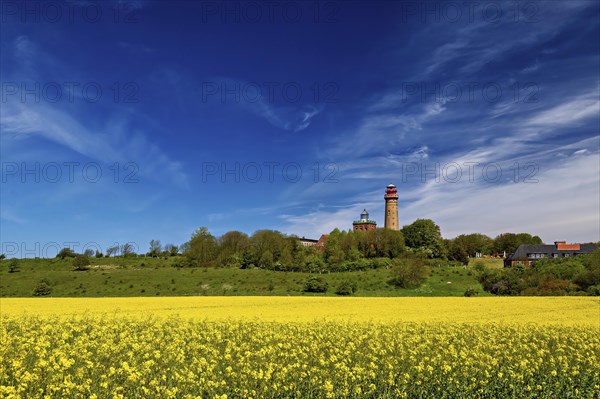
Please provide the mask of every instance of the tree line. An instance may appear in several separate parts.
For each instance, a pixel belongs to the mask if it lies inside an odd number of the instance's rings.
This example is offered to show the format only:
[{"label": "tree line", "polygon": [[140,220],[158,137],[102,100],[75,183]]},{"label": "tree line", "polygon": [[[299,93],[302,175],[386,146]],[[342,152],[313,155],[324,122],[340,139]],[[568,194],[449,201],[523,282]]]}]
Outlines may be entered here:
[{"label": "tree line", "polygon": [[[464,263],[477,254],[486,255],[500,255],[512,253],[522,244],[542,244],[540,237],[525,233],[505,233],[492,238],[482,233],[463,234],[451,239],[444,239],[437,224],[432,219],[418,219],[412,223],[404,226],[398,231],[381,228],[370,231],[359,231],[334,229],[329,234],[322,247],[302,245],[297,236],[284,234],[275,230],[259,230],[250,235],[239,231],[230,231],[218,237],[214,235],[205,227],[201,227],[192,234],[190,240],[179,246],[172,244],[162,245],[160,240],[153,239],[145,256],[158,257],[180,256],[175,264],[181,267],[208,267],[259,268],[268,270],[318,272],[363,270],[371,268],[389,268],[392,260],[398,258],[410,258],[439,259]],[[88,250],[82,256],[110,257],[119,256],[125,257],[140,256],[134,252],[131,244],[109,247],[105,254]],[[62,259],[79,255],[69,248],[64,248],[56,256]]]},{"label": "tree line", "polygon": [[[216,266],[246,268],[256,267],[269,270],[317,272],[363,270],[370,268],[389,267],[391,260],[400,257],[422,257],[428,259],[441,259],[465,263],[477,254],[486,255],[513,253],[520,244],[542,244],[540,237],[525,233],[505,233],[493,238],[480,233],[464,234],[452,239],[444,239],[437,224],[429,219],[419,219],[397,231],[381,228],[370,231],[334,230],[330,232],[322,248],[302,245],[296,236],[284,234],[274,230],[259,230],[250,235],[237,231],[230,231],[219,237],[213,236],[205,226],[193,232],[191,240],[180,247],[185,259],[180,265],[185,266]],[[153,242],[150,247],[150,253],[158,253]]]}]

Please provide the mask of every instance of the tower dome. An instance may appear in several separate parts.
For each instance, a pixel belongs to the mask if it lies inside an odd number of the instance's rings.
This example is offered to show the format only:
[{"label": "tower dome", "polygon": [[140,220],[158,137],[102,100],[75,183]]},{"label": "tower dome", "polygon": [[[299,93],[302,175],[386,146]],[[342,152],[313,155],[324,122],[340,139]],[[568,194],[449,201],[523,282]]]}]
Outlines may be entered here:
[{"label": "tower dome", "polygon": [[369,219],[369,215],[367,211],[366,210],[365,208],[361,214],[361,218],[360,216],[361,221],[365,221]]},{"label": "tower dome", "polygon": [[367,209],[363,209],[362,213],[360,215],[360,219],[353,222],[353,230],[355,231],[359,230],[364,231],[376,230],[376,222],[373,220],[369,219],[369,213],[365,210]]}]

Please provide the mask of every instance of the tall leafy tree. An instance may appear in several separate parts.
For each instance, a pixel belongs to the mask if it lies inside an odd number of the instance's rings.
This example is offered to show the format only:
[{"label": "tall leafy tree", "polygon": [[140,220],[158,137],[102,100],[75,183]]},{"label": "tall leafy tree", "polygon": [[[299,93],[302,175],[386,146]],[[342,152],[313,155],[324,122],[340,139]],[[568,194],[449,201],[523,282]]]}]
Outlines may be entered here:
[{"label": "tall leafy tree", "polygon": [[248,249],[250,244],[248,235],[242,232],[236,231],[229,231],[218,239],[218,264],[222,266],[242,267],[244,255]]},{"label": "tall leafy tree", "polygon": [[108,247],[106,251],[106,255],[107,257],[114,256],[118,253],[119,249],[119,247],[115,245],[115,246]]},{"label": "tall leafy tree", "polygon": [[446,256],[446,250],[442,238],[439,226],[429,219],[418,219],[410,225],[405,226],[401,229],[406,245],[415,252],[423,253],[432,258],[441,258]]},{"label": "tall leafy tree", "polygon": [[342,238],[340,230],[336,228],[330,233],[328,238],[324,245],[324,257],[327,263],[333,265],[337,265],[341,263],[345,260],[345,254],[342,248]]},{"label": "tall leafy tree", "polygon": [[160,240],[154,240],[154,239],[150,241],[149,256],[155,257],[159,256],[162,250],[162,246],[160,242]]},{"label": "tall leafy tree", "polygon": [[469,257],[475,257],[476,253],[490,254],[493,248],[494,240],[488,236],[480,233],[474,233],[470,234],[464,234],[460,235],[453,239],[455,245],[465,252]]},{"label": "tall leafy tree", "polygon": [[501,252],[514,253],[520,244],[543,244],[543,242],[539,236],[533,236],[528,233],[504,233],[499,235],[494,239],[493,248],[495,252]]},{"label": "tall leafy tree", "polygon": [[189,243],[189,248],[185,254],[188,259],[200,266],[209,266],[213,265],[217,255],[217,242],[215,237],[210,233],[206,227],[201,227],[195,231]]}]

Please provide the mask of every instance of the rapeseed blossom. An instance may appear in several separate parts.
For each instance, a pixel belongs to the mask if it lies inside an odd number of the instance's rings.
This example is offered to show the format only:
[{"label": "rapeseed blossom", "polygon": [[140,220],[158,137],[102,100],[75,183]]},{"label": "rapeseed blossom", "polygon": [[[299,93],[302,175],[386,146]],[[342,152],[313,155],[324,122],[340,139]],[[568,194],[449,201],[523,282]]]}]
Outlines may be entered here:
[{"label": "rapeseed blossom", "polygon": [[[159,399],[242,398],[401,398],[424,397],[473,398],[515,397],[522,398],[597,398],[600,391],[600,326],[592,320],[586,323],[573,322],[577,317],[564,318],[564,323],[525,322],[528,311],[537,322],[539,304],[528,309],[525,305],[516,310],[523,317],[513,320],[441,321],[437,318],[426,320],[376,320],[331,318],[276,321],[252,318],[189,317],[147,314],[143,317],[114,313],[96,313],[65,315],[5,314],[3,305],[0,354],[0,398],[14,399],[137,398]],[[345,311],[342,305],[350,302],[335,302],[339,312]]]}]

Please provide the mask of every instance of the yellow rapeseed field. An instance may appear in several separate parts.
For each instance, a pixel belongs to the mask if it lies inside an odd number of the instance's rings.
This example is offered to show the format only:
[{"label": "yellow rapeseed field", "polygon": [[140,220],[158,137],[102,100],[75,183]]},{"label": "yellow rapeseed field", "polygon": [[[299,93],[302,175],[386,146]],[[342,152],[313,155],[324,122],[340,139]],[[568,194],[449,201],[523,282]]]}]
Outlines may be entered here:
[{"label": "yellow rapeseed field", "polygon": [[234,296],[212,297],[197,296],[193,297],[142,297],[120,298],[0,298],[0,314],[13,316],[32,315],[44,316],[113,315],[145,318],[149,316],[163,317],[176,315],[185,318],[216,320],[236,320],[294,322],[319,321],[325,319],[329,321],[424,322],[452,322],[475,323],[483,322],[502,323],[535,323],[569,325],[579,325],[583,324],[600,326],[600,299],[595,297],[494,297],[472,298],[449,297],[429,298],[419,297],[391,298],[339,297],[284,297]]},{"label": "yellow rapeseed field", "polygon": [[19,299],[1,299],[0,398],[124,398],[519,398],[598,398],[600,390],[600,302],[593,298],[378,298],[191,297],[187,298]]}]

